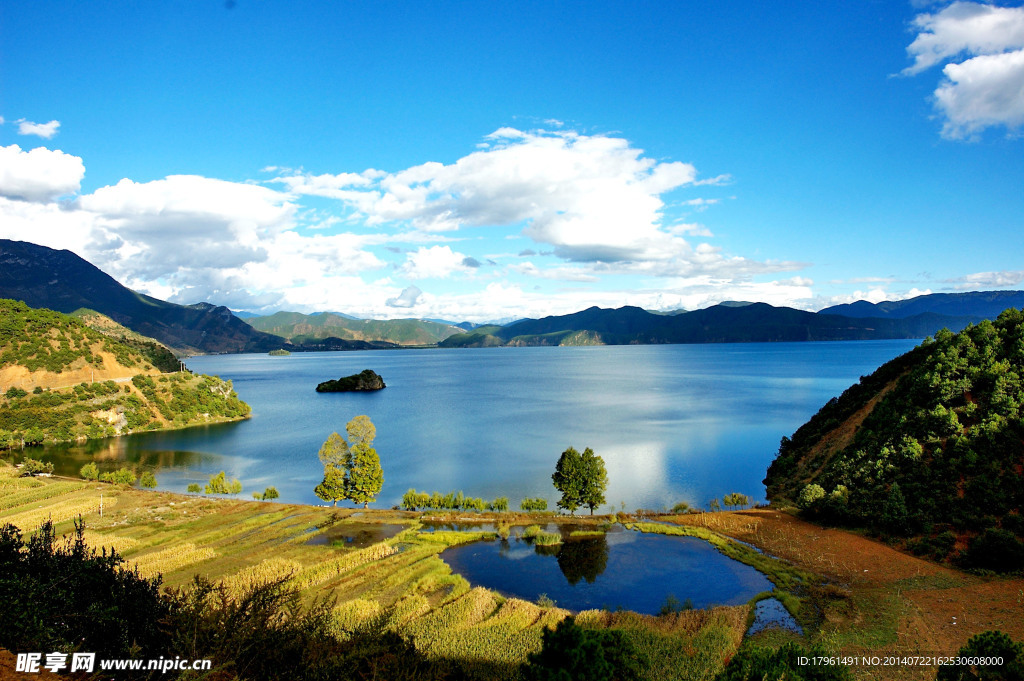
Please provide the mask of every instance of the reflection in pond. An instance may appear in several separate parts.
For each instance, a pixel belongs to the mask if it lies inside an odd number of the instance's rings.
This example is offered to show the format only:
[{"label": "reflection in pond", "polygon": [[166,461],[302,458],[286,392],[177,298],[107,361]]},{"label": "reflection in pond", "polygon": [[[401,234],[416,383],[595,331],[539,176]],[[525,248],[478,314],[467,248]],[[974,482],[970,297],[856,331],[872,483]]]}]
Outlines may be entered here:
[{"label": "reflection in pond", "polygon": [[492,532],[496,531],[496,527],[493,523],[485,522],[452,522],[430,521],[423,521],[422,524],[421,532],[460,531],[461,532]]},{"label": "reflection in pond", "polygon": [[306,541],[307,545],[342,545],[347,548],[364,548],[394,536],[409,527],[405,525],[361,522],[355,523],[348,523],[344,522],[332,526]]},{"label": "reflection in pond", "polygon": [[496,590],[506,595],[533,600],[544,594],[562,607],[572,610],[620,607],[645,614],[657,614],[671,593],[680,601],[690,600],[696,608],[742,604],[757,594],[773,587],[766,577],[752,568],[722,555],[705,541],[690,537],[675,537],[621,531],[579,540],[568,536],[563,544],[551,547],[533,546],[515,535],[507,541],[484,541],[452,547],[441,554],[442,559],[473,584]]}]

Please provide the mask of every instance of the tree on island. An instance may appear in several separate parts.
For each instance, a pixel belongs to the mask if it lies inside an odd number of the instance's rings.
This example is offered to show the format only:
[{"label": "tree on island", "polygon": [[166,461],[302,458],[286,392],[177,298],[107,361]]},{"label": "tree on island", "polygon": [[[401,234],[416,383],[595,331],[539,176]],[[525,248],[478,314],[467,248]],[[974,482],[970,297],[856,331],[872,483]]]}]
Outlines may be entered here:
[{"label": "tree on island", "polygon": [[345,499],[364,504],[364,508],[375,499],[383,484],[383,475],[378,455],[372,444],[376,431],[368,416],[362,415],[354,418],[345,426],[349,438],[348,442],[335,432],[331,434],[320,449],[319,456],[324,466],[324,480],[314,489],[317,496],[336,505],[337,501]]},{"label": "tree on island", "polygon": [[581,506],[589,507],[592,515],[595,508],[606,502],[604,494],[607,486],[607,474],[602,457],[595,455],[591,448],[586,448],[582,454],[571,446],[561,454],[552,477],[555,488],[563,494],[557,504],[560,508],[568,510],[574,515],[575,510]]}]

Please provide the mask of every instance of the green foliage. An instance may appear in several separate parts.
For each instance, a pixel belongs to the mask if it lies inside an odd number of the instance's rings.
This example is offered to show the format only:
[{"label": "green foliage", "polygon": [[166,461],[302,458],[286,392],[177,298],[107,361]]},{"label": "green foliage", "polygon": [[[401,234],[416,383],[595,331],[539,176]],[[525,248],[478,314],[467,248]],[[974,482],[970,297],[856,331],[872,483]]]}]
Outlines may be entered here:
[{"label": "green foliage", "polygon": [[345,499],[364,504],[364,508],[375,499],[383,485],[383,474],[378,455],[372,444],[377,431],[368,416],[361,415],[352,419],[346,426],[348,442],[336,433],[332,433],[320,448],[319,457],[324,467],[324,479],[315,489],[317,496],[325,501],[331,501],[336,505],[337,501]]},{"label": "green foliage", "polygon": [[581,498],[581,503],[589,508],[591,516],[597,507],[605,503],[605,493],[608,483],[607,471],[602,457],[595,454],[591,448],[587,447],[581,456],[581,465],[584,476],[584,483]]},{"label": "green foliage", "polygon": [[89,462],[81,467],[80,472],[81,477],[87,480],[95,481],[98,480],[99,473],[98,468],[94,462]]},{"label": "green foliage", "polygon": [[568,510],[574,515],[576,509],[585,503],[584,498],[587,490],[588,472],[585,468],[581,454],[571,446],[560,455],[555,471],[552,475],[552,480],[555,487],[562,495],[557,504],[561,508]]},{"label": "green foliage", "polygon": [[137,478],[135,473],[129,469],[123,467],[116,471],[104,473],[99,475],[99,481],[113,484],[132,485],[135,483]]},{"label": "green foliage", "polygon": [[321,483],[317,485],[314,491],[319,498],[336,506],[337,502],[346,499],[344,474],[343,470],[333,467],[325,468],[324,477]]},{"label": "green foliage", "polygon": [[[827,521],[868,528],[884,536],[911,536],[907,545],[922,555],[940,556],[945,540],[935,543],[948,530],[959,538],[998,542],[1000,571],[1024,569],[1024,556],[1009,539],[1011,535],[1019,541],[1024,535],[1011,517],[1024,507],[1024,471],[1020,466],[1020,445],[1024,435],[1024,312],[1009,308],[995,322],[983,321],[956,334],[943,330],[911,352],[893,360],[827,404],[791,437],[783,440],[765,481],[770,499],[789,498]],[[809,484],[833,492],[806,505],[801,492]],[[982,553],[968,547],[964,561],[980,566]],[[834,432],[846,434],[823,445],[824,436]],[[1002,530],[1010,534],[979,536],[991,529]],[[853,418],[869,411],[855,429]],[[950,548],[945,557],[956,559],[955,549]]]},{"label": "green foliage", "polygon": [[140,486],[147,489],[151,489],[156,488],[158,484],[154,474],[150,471],[144,471],[139,480]]},{"label": "green foliage", "polygon": [[276,499],[280,497],[278,490],[273,486],[268,486],[264,491],[262,495],[262,500],[271,500]]},{"label": "green foliage", "polygon": [[199,493],[203,490],[199,483],[190,483],[187,487],[187,492],[192,493]]},{"label": "green foliage", "polygon": [[242,489],[242,483],[234,478],[227,480],[225,471],[220,471],[217,475],[211,476],[204,489],[204,493],[209,494],[228,494],[232,495],[241,493]]},{"label": "green foliage", "polygon": [[123,559],[113,551],[99,555],[84,544],[82,523],[76,523],[75,536],[62,542],[55,537],[52,524],[47,522],[26,542],[17,528],[9,524],[0,528],[0,609],[4,614],[4,626],[0,628],[0,646],[10,650],[85,650],[96,653],[98,658],[157,657],[161,650],[161,636],[155,625],[168,614],[167,604],[159,597],[160,579],[148,580],[122,567]]},{"label": "green foliage", "polygon": [[723,498],[723,503],[727,508],[740,507],[745,507],[750,505],[751,501],[750,497],[744,494],[738,493],[731,493],[725,495]]},{"label": "green foliage", "polygon": [[501,496],[503,497],[497,497],[490,505],[492,510],[499,512],[504,512],[508,511],[509,505],[509,501],[507,497]]},{"label": "green foliage", "polygon": [[45,463],[39,460],[27,458],[23,461],[19,472],[19,476],[24,477],[30,477],[45,473],[52,474],[54,467],[52,463],[48,462]]},{"label": "green foliage", "polygon": [[1015,642],[1005,633],[998,631],[986,631],[971,638],[959,651],[956,657],[963,660],[974,658],[1002,659],[1002,664],[978,665],[957,664],[941,666],[936,677],[936,681],[1024,681],[1024,645]]},{"label": "green foliage", "polygon": [[853,676],[847,666],[836,664],[800,664],[800,658],[812,659],[816,657],[828,660],[832,659],[826,651],[817,647],[807,650],[798,644],[790,642],[775,650],[765,647],[743,645],[715,681],[852,681]]},{"label": "green foliage", "polygon": [[524,668],[524,677],[529,681],[631,681],[641,679],[649,662],[622,631],[585,629],[576,625],[575,618],[570,616],[560,622],[555,629],[546,629],[543,634],[542,647],[538,653],[530,655],[528,664]]},{"label": "green foliage", "polygon": [[1024,563],[1024,543],[1008,530],[997,528],[988,528],[979,535],[972,539],[961,560],[964,565],[968,567],[985,569],[1001,572],[1009,572],[1019,569]]},{"label": "green foliage", "polygon": [[547,500],[542,498],[524,498],[520,504],[520,509],[526,512],[539,511],[547,511]]}]

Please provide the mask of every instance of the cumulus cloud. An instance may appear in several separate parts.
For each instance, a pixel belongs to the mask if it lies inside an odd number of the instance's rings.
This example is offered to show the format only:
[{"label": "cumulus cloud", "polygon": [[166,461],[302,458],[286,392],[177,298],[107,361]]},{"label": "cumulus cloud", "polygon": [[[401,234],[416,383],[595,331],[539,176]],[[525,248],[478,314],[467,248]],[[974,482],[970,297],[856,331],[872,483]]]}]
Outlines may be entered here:
[{"label": "cumulus cloud", "polygon": [[913,27],[919,33],[906,50],[915,62],[901,72],[905,75],[915,75],[939,64],[945,64],[942,70],[943,78],[934,94],[936,106],[943,118],[942,136],[952,139],[972,137],[986,128],[1003,125],[1013,132],[1024,124],[1024,7],[1003,7],[972,2],[955,2],[938,12],[921,14],[913,20]]},{"label": "cumulus cloud", "polygon": [[421,247],[415,251],[407,254],[407,260],[401,268],[402,274],[412,279],[439,278],[446,278],[456,273],[470,271],[479,266],[479,262],[461,253],[454,251],[448,246],[433,246],[431,247]]},{"label": "cumulus cloud", "polygon": [[78,192],[85,170],[82,159],[59,150],[52,150],[41,147],[24,152],[17,144],[6,147],[0,147],[0,196],[23,199],[29,201],[51,201],[59,197]]},{"label": "cumulus cloud", "polygon": [[47,139],[53,138],[57,133],[60,126],[60,122],[56,120],[52,120],[47,123],[36,123],[22,119],[18,121],[19,128],[18,131],[20,135],[32,135]]},{"label": "cumulus cloud", "polygon": [[398,308],[411,308],[415,306],[421,297],[423,293],[418,287],[413,285],[406,287],[398,296],[385,300],[387,306]]}]

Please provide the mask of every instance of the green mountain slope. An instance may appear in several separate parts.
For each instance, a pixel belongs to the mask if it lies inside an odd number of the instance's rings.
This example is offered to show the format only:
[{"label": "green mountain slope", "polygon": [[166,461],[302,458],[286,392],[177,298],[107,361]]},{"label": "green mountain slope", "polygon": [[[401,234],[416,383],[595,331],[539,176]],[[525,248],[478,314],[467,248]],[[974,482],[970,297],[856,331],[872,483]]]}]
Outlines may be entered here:
[{"label": "green mountain slope", "polygon": [[31,308],[19,301],[0,300],[0,449],[51,442],[114,436],[138,431],[182,427],[246,418],[250,408],[236,396],[229,381],[188,372],[162,373],[152,364],[150,355],[89,328],[75,318],[50,310]]},{"label": "green mountain slope", "polygon": [[85,260],[67,250],[56,250],[30,243],[0,239],[0,297],[20,300],[35,308],[44,308],[70,313],[80,308],[95,310],[136,332],[155,339],[175,351],[183,353],[264,352],[283,346],[280,338],[258,332],[233,315],[227,308],[204,303],[186,306],[165,302],[130,290]]},{"label": "green mountain slope", "polygon": [[770,500],[796,502],[810,515],[824,520],[866,528],[883,535],[902,538],[908,549],[940,559],[952,559],[966,565],[1001,570],[1024,569],[1024,522],[1021,515],[1024,495],[1024,312],[1013,309],[1003,312],[995,322],[984,321],[955,334],[943,330],[911,352],[893,360],[824,406],[809,422],[783,441],[765,480]]},{"label": "green mountain slope", "polygon": [[268,316],[251,318],[246,320],[254,329],[279,336],[297,344],[306,344],[332,337],[346,340],[393,343],[397,345],[433,345],[462,330],[451,325],[430,321],[411,319],[385,320],[368,320],[354,319],[328,312],[312,314],[305,314],[294,312],[279,312]]}]

